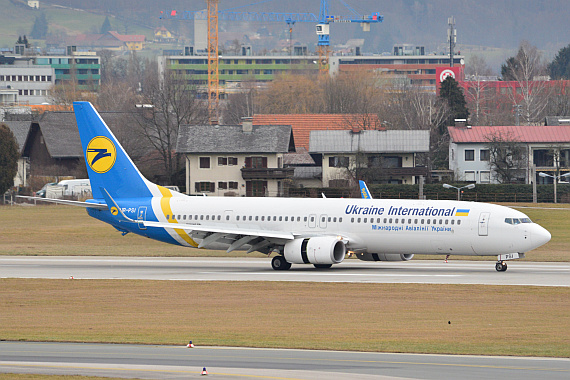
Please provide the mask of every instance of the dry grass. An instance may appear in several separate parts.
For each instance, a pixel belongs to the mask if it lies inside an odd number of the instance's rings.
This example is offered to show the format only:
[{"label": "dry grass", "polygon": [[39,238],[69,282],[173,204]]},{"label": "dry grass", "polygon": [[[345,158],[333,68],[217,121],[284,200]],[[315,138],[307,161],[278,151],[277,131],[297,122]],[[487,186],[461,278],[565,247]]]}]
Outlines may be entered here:
[{"label": "dry grass", "polygon": [[4,373],[0,373],[0,380],[43,380],[47,379],[52,380],[111,380],[124,380],[124,378],[95,377],[90,376],[68,375],[56,375],[34,374],[18,374]]},{"label": "dry grass", "polygon": [[0,339],[8,340],[183,344],[190,340],[199,345],[241,346],[402,352],[570,357],[570,288],[456,285],[379,284],[290,283],[262,282],[187,282],[108,280],[41,280],[1,279],[0,284]]},{"label": "dry grass", "polygon": [[[84,209],[65,206],[20,206],[16,207],[0,206],[0,255],[89,255],[136,256],[245,256],[243,252],[233,252],[229,255],[222,251],[215,251],[190,249],[162,243],[131,234],[123,236],[111,226],[89,217]],[[566,205],[561,206],[553,205],[559,207],[564,207],[564,210],[520,209],[535,221],[549,230],[553,236],[551,242],[528,254],[526,261],[570,261],[570,208]],[[441,259],[443,256],[423,256],[415,258],[430,259]],[[248,257],[264,257],[258,253],[251,253]],[[538,207],[554,207],[550,205],[538,205]],[[494,257],[487,257],[483,260],[494,260]],[[527,206],[522,203],[513,206]],[[474,259],[469,256],[463,259]],[[454,257],[455,260],[462,257]]]}]

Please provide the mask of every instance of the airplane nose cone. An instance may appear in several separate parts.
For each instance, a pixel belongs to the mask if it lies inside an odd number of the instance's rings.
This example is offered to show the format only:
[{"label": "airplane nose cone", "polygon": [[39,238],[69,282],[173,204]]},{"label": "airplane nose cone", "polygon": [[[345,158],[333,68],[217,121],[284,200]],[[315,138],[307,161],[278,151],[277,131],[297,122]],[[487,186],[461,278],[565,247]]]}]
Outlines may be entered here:
[{"label": "airplane nose cone", "polygon": [[551,240],[551,236],[550,232],[543,228],[543,227],[536,225],[537,228],[535,228],[532,234],[532,238],[533,244],[535,247],[539,247],[547,243]]}]

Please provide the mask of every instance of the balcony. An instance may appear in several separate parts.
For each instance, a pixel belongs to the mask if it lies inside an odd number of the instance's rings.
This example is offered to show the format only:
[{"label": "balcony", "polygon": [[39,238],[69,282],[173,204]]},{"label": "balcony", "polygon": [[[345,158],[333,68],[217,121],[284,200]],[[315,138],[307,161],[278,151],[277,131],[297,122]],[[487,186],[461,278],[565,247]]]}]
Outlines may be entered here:
[{"label": "balcony", "polygon": [[261,179],[272,179],[279,180],[292,178],[294,174],[294,168],[241,168],[242,177],[244,180]]},{"label": "balcony", "polygon": [[382,175],[387,176],[428,176],[428,171],[426,167],[399,167],[397,168],[384,168],[378,169]]}]

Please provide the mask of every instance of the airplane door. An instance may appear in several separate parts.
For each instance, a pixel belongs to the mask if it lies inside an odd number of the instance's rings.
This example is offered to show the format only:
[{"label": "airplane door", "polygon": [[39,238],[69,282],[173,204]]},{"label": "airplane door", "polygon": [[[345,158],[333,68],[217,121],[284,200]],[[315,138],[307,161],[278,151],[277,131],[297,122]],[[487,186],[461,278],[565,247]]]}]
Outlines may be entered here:
[{"label": "airplane door", "polygon": [[480,214],[478,228],[479,236],[488,236],[488,224],[490,216],[490,212],[483,212]]},{"label": "airplane door", "polygon": [[320,215],[319,220],[319,224],[320,228],[325,229],[327,226],[327,215]]},{"label": "airplane door", "polygon": [[139,229],[144,230],[146,230],[146,226],[140,221],[146,221],[146,217],[147,207],[145,206],[141,206],[138,208],[137,217],[138,222],[139,221],[138,226],[139,224]]},{"label": "airplane door", "polygon": [[316,226],[316,216],[315,214],[311,214],[310,216],[309,214],[309,221],[308,226],[311,228],[315,228]]}]

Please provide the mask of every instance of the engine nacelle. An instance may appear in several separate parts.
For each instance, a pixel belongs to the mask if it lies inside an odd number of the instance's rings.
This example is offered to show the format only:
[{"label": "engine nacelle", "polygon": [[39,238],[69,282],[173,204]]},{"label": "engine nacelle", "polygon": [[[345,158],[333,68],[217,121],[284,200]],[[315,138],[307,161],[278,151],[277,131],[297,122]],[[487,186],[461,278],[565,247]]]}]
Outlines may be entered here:
[{"label": "engine nacelle", "polygon": [[290,263],[301,264],[338,264],[344,260],[346,252],[346,246],[339,238],[335,237],[316,237],[301,239],[295,239],[286,243],[284,247],[284,256],[286,261]]},{"label": "engine nacelle", "polygon": [[413,258],[414,254],[381,254],[371,253],[365,252],[367,253],[357,253],[356,256],[359,259],[365,261],[408,261]]}]

